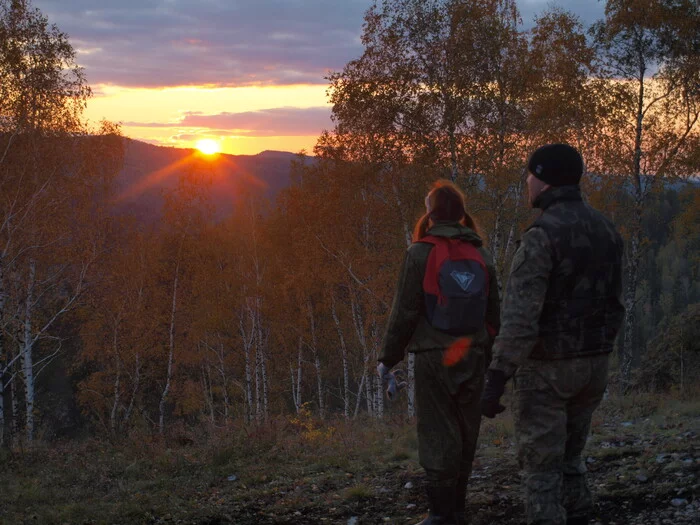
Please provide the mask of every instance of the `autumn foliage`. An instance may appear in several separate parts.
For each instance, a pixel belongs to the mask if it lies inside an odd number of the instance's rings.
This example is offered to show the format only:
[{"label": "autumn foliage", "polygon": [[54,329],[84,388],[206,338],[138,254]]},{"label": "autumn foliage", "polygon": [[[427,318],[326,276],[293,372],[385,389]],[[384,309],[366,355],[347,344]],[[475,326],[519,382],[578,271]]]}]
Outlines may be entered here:
[{"label": "autumn foliage", "polygon": [[[413,363],[406,360],[408,388],[397,400],[387,401],[375,368],[398,271],[426,193],[436,179],[447,178],[459,185],[496,261],[502,287],[522,228],[532,219],[522,175],[528,153],[543,142],[564,141],[579,147],[589,166],[583,189],[588,200],[616,221],[627,239],[628,322],[622,356],[639,360],[657,324],[700,300],[697,270],[698,246],[699,103],[697,55],[678,43],[678,34],[693,38],[686,20],[698,20],[697,3],[649,1],[658,22],[633,16],[640,2],[608,1],[605,19],[589,32],[573,14],[554,8],[539,14],[532,29],[524,28],[514,0],[385,0],[367,11],[363,33],[364,53],[328,78],[335,128],[320,135],[312,158],[301,154],[291,167],[291,185],[267,202],[255,186],[229,194],[235,211],[223,219],[213,213],[214,172],[204,158],[175,173],[180,183],[165,196],[161,221],[149,225],[115,211],[115,184],[123,157],[123,142],[114,124],[88,130],[78,117],[89,92],[66,37],[23,2],[0,1],[1,31],[16,31],[12,46],[30,31],[43,31],[56,45],[43,50],[65,74],[48,78],[63,88],[63,100],[44,97],[44,86],[2,39],[0,73],[10,98],[0,98],[0,380],[0,429],[4,440],[54,435],[80,427],[117,436],[133,430],[165,433],[173,427],[258,425],[279,414],[290,414],[295,425],[324,437],[312,418],[413,415]],[[654,49],[643,49],[659,68],[652,75],[638,74],[623,49],[633,49],[638,29],[653,35]],[[453,365],[469,352],[468,338],[446,351],[445,365]],[[25,27],[12,21],[23,17],[41,22]]]}]

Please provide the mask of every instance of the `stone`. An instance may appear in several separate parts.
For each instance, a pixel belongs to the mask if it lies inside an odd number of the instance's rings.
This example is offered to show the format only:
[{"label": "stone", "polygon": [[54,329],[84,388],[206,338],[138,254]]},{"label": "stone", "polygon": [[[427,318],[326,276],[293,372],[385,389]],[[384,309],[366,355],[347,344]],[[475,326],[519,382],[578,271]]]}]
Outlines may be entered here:
[{"label": "stone", "polygon": [[409,481],[404,485],[404,489],[409,489],[409,490],[413,488],[414,487],[413,483]]},{"label": "stone", "polygon": [[411,510],[411,509],[415,509],[417,505],[415,504],[411,503],[406,506],[406,509]]},{"label": "stone", "polygon": [[648,476],[647,476],[643,473],[638,473],[635,479],[640,482],[643,483],[647,482],[648,480]]},{"label": "stone", "polygon": [[671,505],[675,507],[683,507],[687,505],[688,503],[689,502],[685,499],[679,498],[675,498],[671,500]]}]

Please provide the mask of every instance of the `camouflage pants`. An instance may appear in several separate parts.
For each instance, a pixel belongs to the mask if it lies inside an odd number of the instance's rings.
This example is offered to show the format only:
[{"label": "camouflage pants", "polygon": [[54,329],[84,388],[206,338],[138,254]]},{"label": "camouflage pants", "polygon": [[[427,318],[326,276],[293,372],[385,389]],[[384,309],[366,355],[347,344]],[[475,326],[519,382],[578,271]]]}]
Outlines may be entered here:
[{"label": "camouflage pants", "polygon": [[480,407],[480,398],[483,387],[485,360],[483,350],[473,348],[464,360],[451,367],[442,364],[443,351],[438,350],[416,353],[415,375],[418,428],[419,462],[425,470],[428,483],[434,486],[451,486],[461,480],[465,485],[471,472],[481,420]]},{"label": "camouflage pants", "polygon": [[597,356],[553,361],[529,360],[517,370],[514,379],[514,412],[518,455],[524,488],[527,523],[541,525],[565,525],[567,518],[588,516],[592,509],[592,497],[586,481],[586,469],[582,454],[590,429],[592,415],[602,399],[607,384],[608,368],[608,354]]}]

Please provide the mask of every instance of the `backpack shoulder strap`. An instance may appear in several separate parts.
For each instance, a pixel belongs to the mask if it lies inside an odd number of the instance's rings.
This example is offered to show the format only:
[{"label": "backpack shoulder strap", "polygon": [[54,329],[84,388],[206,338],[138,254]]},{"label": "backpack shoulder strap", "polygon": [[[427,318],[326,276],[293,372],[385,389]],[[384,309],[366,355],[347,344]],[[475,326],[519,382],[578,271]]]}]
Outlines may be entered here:
[{"label": "backpack shoulder strap", "polygon": [[427,261],[423,283],[424,292],[436,296],[440,296],[439,281],[439,269],[445,259],[449,258],[449,241],[445,238],[433,236],[426,236],[417,241],[431,244],[434,246],[429,255]]}]

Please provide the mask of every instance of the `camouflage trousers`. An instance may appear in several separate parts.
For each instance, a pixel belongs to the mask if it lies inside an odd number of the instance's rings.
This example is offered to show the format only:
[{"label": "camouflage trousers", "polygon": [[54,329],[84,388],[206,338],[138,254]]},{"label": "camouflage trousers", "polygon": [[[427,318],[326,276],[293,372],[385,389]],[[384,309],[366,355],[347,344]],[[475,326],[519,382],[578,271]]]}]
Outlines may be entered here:
[{"label": "camouflage trousers", "polygon": [[463,483],[466,491],[466,483],[471,472],[481,422],[480,398],[484,382],[485,356],[482,350],[475,348],[462,361],[449,368],[442,363],[443,351],[438,350],[416,353],[415,372],[418,444],[420,465],[425,469],[428,484],[435,486],[451,486],[459,482]]},{"label": "camouflage trousers", "polygon": [[528,525],[565,525],[568,519],[587,516],[592,510],[592,496],[586,480],[586,469],[582,454],[590,429],[592,415],[602,399],[607,385],[608,369],[608,354],[596,356],[552,361],[529,360],[517,370],[514,379],[515,396],[513,409],[519,460],[522,476]]}]

